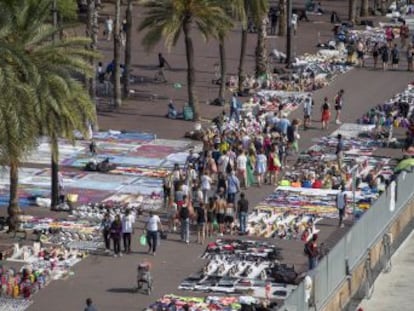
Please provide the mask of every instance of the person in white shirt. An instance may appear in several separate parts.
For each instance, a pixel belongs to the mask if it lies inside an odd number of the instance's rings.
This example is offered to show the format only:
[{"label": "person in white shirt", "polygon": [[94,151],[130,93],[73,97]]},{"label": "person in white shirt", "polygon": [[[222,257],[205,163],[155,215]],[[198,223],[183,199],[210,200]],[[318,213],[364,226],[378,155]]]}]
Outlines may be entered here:
[{"label": "person in white shirt", "polygon": [[204,202],[206,205],[208,202],[208,194],[211,189],[212,178],[206,174],[204,172],[203,175],[201,177],[201,188],[203,196]]},{"label": "person in white shirt", "polygon": [[246,173],[247,165],[247,158],[244,151],[242,151],[240,155],[236,158],[236,164],[238,176],[240,179],[244,187],[247,188],[247,171]]},{"label": "person in white shirt", "polygon": [[295,13],[293,13],[291,17],[291,23],[293,30],[293,34],[296,35],[297,29],[298,15]]},{"label": "person in white shirt", "polygon": [[107,39],[108,41],[111,40],[113,31],[113,21],[111,17],[110,16],[106,19],[105,24],[105,32],[107,36]]},{"label": "person in white shirt", "polygon": [[221,173],[225,174],[227,169],[228,164],[230,160],[229,155],[228,156],[226,149],[220,157],[218,161],[218,171]]},{"label": "person in white shirt", "polygon": [[131,236],[133,232],[133,230],[134,216],[131,214],[129,209],[127,210],[126,210],[125,214],[122,219],[122,232],[123,238],[124,252],[126,253],[130,253],[131,251]]},{"label": "person in white shirt", "polygon": [[148,247],[149,247],[148,251],[149,255],[152,251],[152,255],[155,256],[157,244],[158,242],[158,232],[162,230],[162,226],[161,221],[158,215],[153,214],[153,211],[149,211],[149,216],[146,222],[146,226],[145,226],[147,237]]}]

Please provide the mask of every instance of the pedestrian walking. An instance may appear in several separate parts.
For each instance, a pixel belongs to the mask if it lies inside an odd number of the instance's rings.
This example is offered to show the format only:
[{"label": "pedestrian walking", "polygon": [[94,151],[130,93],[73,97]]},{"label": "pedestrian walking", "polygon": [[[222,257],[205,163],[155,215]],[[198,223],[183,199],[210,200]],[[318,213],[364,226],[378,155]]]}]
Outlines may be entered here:
[{"label": "pedestrian walking", "polygon": [[318,235],[313,233],[312,237],[305,245],[304,251],[308,258],[308,270],[312,270],[317,266],[319,254],[319,251],[317,243]]},{"label": "pedestrian walking", "polygon": [[379,46],[378,42],[375,42],[375,43],[372,49],[372,53],[374,65],[374,69],[378,68],[377,67],[378,59],[379,53],[380,55]]},{"label": "pedestrian walking", "polygon": [[413,65],[413,59],[414,53],[413,46],[410,42],[410,44],[408,44],[406,53],[407,61],[407,71],[413,71],[414,66]]},{"label": "pedestrian walking", "polygon": [[234,92],[230,103],[230,115],[229,117],[230,121],[234,119],[236,123],[239,123],[239,119],[240,119],[239,113],[238,95],[236,92]]},{"label": "pedestrian walking", "polygon": [[269,179],[269,184],[272,185],[277,186],[278,181],[278,177],[281,167],[281,162],[279,156],[279,152],[278,148],[276,144],[273,144],[271,150],[271,151],[268,156],[268,168],[269,176],[268,181]]},{"label": "pedestrian walking", "polygon": [[208,201],[206,215],[207,213],[207,233],[208,237],[211,237],[213,235],[214,231],[214,223],[217,221],[216,216],[217,197],[209,197]]},{"label": "pedestrian walking", "polygon": [[338,226],[338,227],[342,228],[344,227],[343,220],[345,215],[347,202],[347,196],[345,192],[345,186],[346,185],[342,184],[339,192],[336,197],[336,206],[338,210],[339,219]]},{"label": "pedestrian walking", "polygon": [[406,21],[403,21],[400,27],[400,32],[401,48],[404,48],[406,44],[406,42],[409,37],[409,28],[406,24]]},{"label": "pedestrian walking", "polygon": [[331,114],[330,110],[330,106],[327,97],[324,98],[324,103],[323,103],[321,108],[322,112],[321,120],[322,124],[322,130],[328,130],[330,119]]},{"label": "pedestrian walking", "polygon": [[236,175],[234,169],[229,175],[227,179],[227,190],[228,188],[227,197],[227,202],[235,204],[235,199],[236,195],[240,190],[240,182],[237,176]]},{"label": "pedestrian walking", "polygon": [[121,219],[119,215],[116,215],[114,220],[111,225],[110,231],[112,242],[113,240],[113,245],[114,257],[121,257],[122,255],[120,248],[121,239],[122,231],[122,226]]},{"label": "pedestrian walking", "polygon": [[154,78],[154,80],[165,83],[168,82],[165,76],[165,68],[171,69],[171,67],[167,60],[166,60],[162,54],[163,53],[159,53],[158,56],[158,71]]},{"label": "pedestrian walking", "polygon": [[296,35],[297,34],[298,20],[298,15],[296,13],[292,13],[291,18],[291,25],[292,27],[293,35]]},{"label": "pedestrian walking", "polygon": [[108,213],[107,212],[104,216],[104,217],[101,222],[101,226],[102,234],[104,240],[105,246],[105,251],[106,253],[110,252],[110,248],[111,232],[111,226],[112,222],[110,218],[110,214]]},{"label": "pedestrian walking", "polygon": [[131,238],[133,231],[134,216],[131,213],[129,209],[125,210],[125,214],[122,219],[122,230],[123,240],[124,252],[126,253],[130,253],[131,251]]},{"label": "pedestrian walking", "polygon": [[241,234],[243,235],[247,233],[247,217],[249,209],[249,203],[247,199],[246,200],[245,195],[243,192],[240,194],[240,198],[237,203],[237,212],[239,221],[239,225],[240,233]]},{"label": "pedestrian walking", "polygon": [[278,20],[279,11],[278,8],[272,8],[271,10],[270,17],[270,21],[271,27],[270,34],[272,35],[276,35],[276,31]]},{"label": "pedestrian walking", "polygon": [[304,120],[303,124],[304,126],[304,130],[307,130],[311,125],[312,107],[313,109],[314,102],[312,98],[312,94],[310,93],[309,93],[304,102],[304,108],[303,106],[304,116]]},{"label": "pedestrian walking", "polygon": [[335,97],[334,101],[335,103],[335,109],[336,113],[335,122],[337,124],[341,124],[341,119],[340,121],[341,114],[344,104],[344,91],[342,88],[337,94]]},{"label": "pedestrian walking", "polygon": [[104,35],[106,35],[108,41],[111,40],[113,31],[113,21],[111,17],[112,16],[108,16],[106,20],[105,21],[105,26]]},{"label": "pedestrian walking", "polygon": [[248,187],[247,176],[247,161],[248,161],[244,150],[242,150],[238,157],[236,159],[237,176],[239,179],[244,188],[246,188]]},{"label": "pedestrian walking", "polygon": [[265,154],[264,153],[263,149],[260,149],[258,152],[256,159],[256,166],[255,170],[256,174],[258,188],[259,186],[260,188],[263,183],[264,185],[264,177],[266,173],[267,167],[267,159]]},{"label": "pedestrian walking", "polygon": [[397,70],[399,65],[399,50],[397,44],[394,44],[394,45],[391,51],[392,64],[392,68],[393,70]]},{"label": "pedestrian walking", "polygon": [[385,44],[381,47],[381,51],[380,51],[382,62],[384,72],[387,68],[389,60],[389,49],[387,45]]},{"label": "pedestrian walking", "polygon": [[97,310],[93,304],[93,302],[91,298],[87,298],[86,301],[86,308],[85,306],[84,311],[97,311]]},{"label": "pedestrian walking", "polygon": [[197,243],[202,244],[200,245],[204,244],[205,240],[206,232],[206,225],[207,217],[206,213],[205,206],[206,205],[202,204],[200,206],[194,207],[196,215],[197,225]]},{"label": "pedestrian walking", "polygon": [[146,222],[145,228],[146,232],[148,247],[148,254],[153,254],[151,255],[155,256],[158,244],[158,237],[159,231],[163,231],[162,225],[159,216],[154,214],[153,211],[149,211],[149,216]]},{"label": "pedestrian walking", "polygon": [[208,203],[208,199],[209,195],[210,195],[211,185],[213,181],[211,177],[205,172],[207,171],[203,171],[200,179],[201,185],[202,196],[203,200],[202,202],[204,203]]},{"label": "pedestrian walking", "polygon": [[341,133],[340,135],[339,133],[337,136],[337,139],[336,152],[335,152],[337,159],[338,170],[341,172],[342,170],[343,156],[344,148],[344,144]]},{"label": "pedestrian walking", "polygon": [[179,218],[181,225],[181,240],[187,244],[189,244],[190,240],[190,212],[189,210],[187,197],[188,196],[184,195],[182,203],[180,204],[178,212]]}]

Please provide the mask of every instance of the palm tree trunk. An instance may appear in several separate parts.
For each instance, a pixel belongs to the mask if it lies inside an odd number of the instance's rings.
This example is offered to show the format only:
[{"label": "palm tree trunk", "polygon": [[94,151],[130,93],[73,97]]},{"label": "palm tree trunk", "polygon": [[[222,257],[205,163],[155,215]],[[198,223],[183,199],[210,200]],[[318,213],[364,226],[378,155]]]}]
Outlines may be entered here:
[{"label": "palm tree trunk", "polygon": [[286,35],[287,21],[287,0],[280,0],[279,13],[280,11],[279,20],[279,24],[278,35],[280,36],[284,36]]},{"label": "palm tree trunk", "polygon": [[188,104],[192,107],[194,115],[194,120],[199,120],[200,115],[199,114],[199,109],[198,104],[195,98],[194,89],[195,78],[194,57],[194,51],[193,44],[191,36],[191,21],[187,20],[187,21],[183,23],[183,31],[185,39],[186,58],[187,62],[187,76]]},{"label": "palm tree trunk", "polygon": [[[90,49],[93,51],[97,51],[98,35],[99,30],[98,17],[97,0],[88,0],[87,5],[88,3],[88,13],[87,32],[87,37],[91,38],[91,42]],[[95,110],[96,108],[96,81],[97,77],[96,74],[90,78],[87,85],[89,90],[90,97],[95,104]],[[90,62],[93,68],[96,68],[94,58],[90,58]],[[96,122],[93,126],[93,128],[96,132],[98,130],[98,126]]]},{"label": "palm tree trunk", "polygon": [[356,19],[356,14],[355,10],[356,4],[356,0],[349,0],[348,17],[349,21],[353,22],[354,23]]},{"label": "palm tree trunk", "polygon": [[128,0],[127,4],[126,15],[127,28],[126,30],[125,57],[125,62],[123,88],[123,95],[126,99],[129,95],[130,77],[131,63],[132,41],[132,29],[133,25],[132,24],[133,20],[132,17],[132,13],[133,5],[132,0]]},{"label": "palm tree trunk", "polygon": [[10,176],[9,174],[10,184],[9,189],[10,193],[8,210],[8,214],[11,219],[12,219],[21,212],[18,202],[18,165],[16,162],[12,161],[10,164]]},{"label": "palm tree trunk", "polygon": [[263,19],[258,30],[257,37],[256,58],[256,78],[257,78],[267,73],[267,54],[266,43],[267,37],[266,22],[266,18],[263,18]]},{"label": "palm tree trunk", "polygon": [[114,104],[116,109],[120,108],[122,104],[121,83],[120,67],[121,61],[121,43],[120,22],[121,0],[116,0],[115,13],[114,41],[114,67],[113,71],[114,91]]},{"label": "palm tree trunk", "polygon": [[58,180],[59,166],[58,162],[59,154],[59,150],[58,141],[57,137],[51,137],[51,151],[52,155],[51,168],[51,209],[53,210],[58,206],[59,202],[59,185]]},{"label": "palm tree trunk", "polygon": [[225,48],[224,37],[220,36],[219,43],[220,64],[220,75],[221,81],[220,79],[219,97],[218,95],[220,102],[221,100],[224,104],[225,97],[225,93],[226,81],[225,76],[226,78],[226,53]]},{"label": "palm tree trunk", "polygon": [[241,42],[241,46],[239,63],[238,72],[238,91],[241,92],[243,91],[243,82],[245,78],[244,75],[244,65],[246,52],[247,40],[247,29],[242,29]]},{"label": "palm tree trunk", "polygon": [[369,0],[361,0],[361,17],[365,17],[369,15]]}]

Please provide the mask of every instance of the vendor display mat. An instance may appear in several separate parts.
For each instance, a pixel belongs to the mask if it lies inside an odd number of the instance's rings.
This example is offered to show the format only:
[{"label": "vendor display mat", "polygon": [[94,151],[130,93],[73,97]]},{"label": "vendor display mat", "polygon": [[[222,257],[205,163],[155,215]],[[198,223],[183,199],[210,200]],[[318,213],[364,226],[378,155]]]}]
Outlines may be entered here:
[{"label": "vendor display mat", "polygon": [[23,311],[27,309],[33,304],[33,300],[22,299],[18,299],[6,298],[0,297],[0,311]]}]

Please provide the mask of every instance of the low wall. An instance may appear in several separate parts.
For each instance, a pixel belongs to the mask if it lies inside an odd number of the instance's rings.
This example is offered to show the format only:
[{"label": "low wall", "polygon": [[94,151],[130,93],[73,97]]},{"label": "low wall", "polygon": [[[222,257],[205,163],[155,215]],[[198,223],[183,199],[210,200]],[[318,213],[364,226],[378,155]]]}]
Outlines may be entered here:
[{"label": "low wall", "polygon": [[[369,290],[376,278],[387,265],[389,260],[388,256],[395,252],[412,230],[414,222],[414,199],[410,199],[406,205],[397,216],[375,243],[367,252],[360,262],[350,273],[348,277],[338,288],[321,310],[325,311],[354,310],[355,306],[367,295],[369,295]],[[384,235],[388,235],[385,239],[390,238],[391,253],[387,254],[385,250]]]}]

